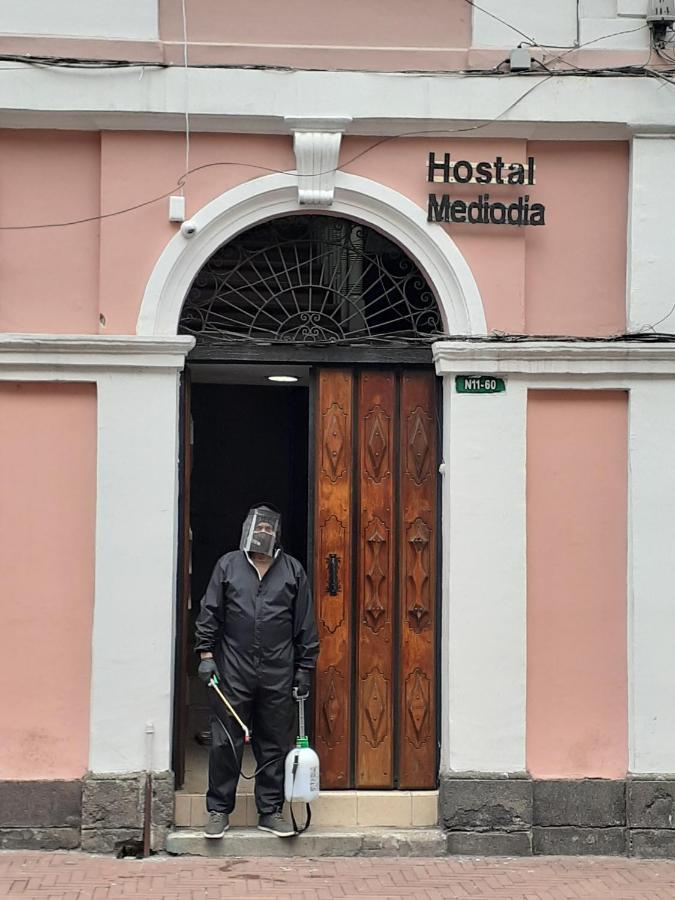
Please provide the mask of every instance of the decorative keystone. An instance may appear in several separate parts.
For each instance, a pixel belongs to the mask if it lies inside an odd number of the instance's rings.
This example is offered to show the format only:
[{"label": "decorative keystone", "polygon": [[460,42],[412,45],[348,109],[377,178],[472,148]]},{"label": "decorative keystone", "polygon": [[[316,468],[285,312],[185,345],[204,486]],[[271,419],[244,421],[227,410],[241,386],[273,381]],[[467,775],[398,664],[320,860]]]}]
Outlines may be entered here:
[{"label": "decorative keystone", "polygon": [[351,121],[349,117],[334,118],[300,119],[287,117],[285,121],[294,135],[294,149],[298,179],[298,202],[302,205],[308,205],[328,207],[332,205],[334,197],[335,181],[342,135],[343,131]]}]

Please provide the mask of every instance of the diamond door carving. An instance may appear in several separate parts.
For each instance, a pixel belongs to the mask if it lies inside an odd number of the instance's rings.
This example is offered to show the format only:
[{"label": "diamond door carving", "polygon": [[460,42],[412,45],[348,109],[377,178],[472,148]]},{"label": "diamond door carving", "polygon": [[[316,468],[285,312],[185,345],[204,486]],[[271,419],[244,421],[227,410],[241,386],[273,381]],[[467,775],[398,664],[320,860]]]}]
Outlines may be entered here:
[{"label": "diamond door carving", "polygon": [[437,767],[436,704],[437,700],[435,669],[437,660],[436,631],[436,504],[437,500],[436,381],[431,371],[405,371],[401,378],[400,415],[402,426],[399,438],[400,475],[399,542],[401,595],[398,599],[400,667],[399,724],[399,784],[402,789],[429,789],[435,787]]},{"label": "diamond door carving", "polygon": [[419,633],[429,626],[431,615],[429,589],[430,585],[429,554],[430,529],[421,518],[417,518],[408,528],[407,533],[408,554],[406,583],[409,591],[408,624],[414,631]]},{"label": "diamond door carving", "polygon": [[345,452],[347,415],[339,403],[333,402],[323,415],[322,452],[322,469],[333,484],[346,473],[346,456]]},{"label": "diamond door carving", "polygon": [[367,474],[376,482],[380,482],[390,472],[389,455],[391,442],[389,433],[390,425],[390,418],[380,406],[375,406],[364,419],[365,437],[365,465]]},{"label": "diamond door carving", "polygon": [[343,676],[334,666],[330,666],[323,675],[321,680],[322,686],[320,701],[320,711],[321,737],[329,748],[333,748],[344,740],[343,730],[342,699],[345,688]]},{"label": "diamond door carving", "polygon": [[389,683],[378,667],[374,667],[365,677],[362,683],[361,700],[365,730],[365,738],[372,748],[377,748],[383,741],[387,735],[388,710],[389,702]]},{"label": "diamond door carving", "polygon": [[[346,547],[345,529],[342,523],[335,515],[331,515],[320,527],[320,549],[319,560],[326,571],[327,561],[331,554],[336,554],[339,560],[344,560]],[[329,594],[327,584],[324,585],[320,600],[320,612],[321,622],[330,633],[334,634],[344,621],[344,592],[343,579],[339,579],[337,593],[333,596]]]},{"label": "diamond door carving", "polygon": [[430,445],[429,432],[430,422],[422,407],[417,407],[410,414],[407,421],[406,461],[408,474],[410,474],[416,484],[420,485],[430,474],[431,469],[430,462]]},{"label": "diamond door carving", "polygon": [[388,594],[387,574],[389,569],[389,544],[387,528],[380,519],[376,518],[370,521],[366,529],[365,539],[366,549],[365,574],[364,616],[364,621],[376,635],[387,620]]},{"label": "diamond door carving", "polygon": [[405,730],[406,738],[414,747],[418,748],[428,741],[430,736],[430,702],[431,694],[429,677],[418,667],[407,677],[405,684],[405,707],[407,712],[405,724]]}]

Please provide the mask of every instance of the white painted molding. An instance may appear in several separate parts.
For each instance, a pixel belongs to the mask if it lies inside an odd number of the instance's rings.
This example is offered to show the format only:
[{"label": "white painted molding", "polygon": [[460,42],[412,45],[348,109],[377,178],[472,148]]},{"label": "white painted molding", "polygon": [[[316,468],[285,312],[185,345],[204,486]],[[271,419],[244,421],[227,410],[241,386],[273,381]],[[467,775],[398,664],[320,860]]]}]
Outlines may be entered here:
[{"label": "white painted molding", "polygon": [[[328,108],[346,118],[352,117],[349,134],[386,135],[447,129],[450,135],[458,125],[482,123],[476,137],[509,136],[532,139],[626,139],[638,131],[675,131],[675,106],[669,92],[655,78],[597,78],[562,76],[495,78],[491,76],[443,74],[293,71],[241,69],[190,69],[189,76],[191,119],[201,132],[288,134],[287,116],[290,108],[299,120],[314,110]],[[10,63],[0,63],[0,109],[5,127],[48,127],[102,130],[181,131],[184,127],[185,75],[182,67],[144,71],[142,81],[134,69],[127,72],[68,73]],[[602,110],[602,122],[598,122],[598,110]]]},{"label": "white painted molding", "polygon": [[614,342],[566,341],[534,341],[507,343],[469,341],[437,341],[432,348],[437,374],[467,373],[518,374],[540,376],[586,375],[601,378],[660,375],[675,377],[675,343],[656,344],[651,342],[618,341]]},{"label": "white painted molding", "polygon": [[0,334],[0,378],[7,378],[7,370],[28,369],[39,370],[41,379],[50,379],[49,369],[53,369],[55,375],[65,369],[111,370],[129,368],[149,368],[182,369],[187,354],[194,345],[195,339],[190,336],[157,337],[31,334]]},{"label": "white painted molding", "polygon": [[[195,276],[216,249],[240,233],[261,222],[302,211],[297,195],[297,177],[291,173],[263,176],[233,188],[212,201],[191,217],[197,229],[195,236],[186,240],[179,231],[167,244],[150,276],[143,299],[137,326],[138,335],[176,335],[184,299]],[[427,222],[425,211],[403,195],[370,179],[338,172],[335,178],[335,198],[329,212],[370,225],[396,242],[415,260],[426,277],[438,300],[445,329],[450,333],[464,335],[485,335],[486,322],[479,290],[469,266],[453,240],[443,229]]]}]

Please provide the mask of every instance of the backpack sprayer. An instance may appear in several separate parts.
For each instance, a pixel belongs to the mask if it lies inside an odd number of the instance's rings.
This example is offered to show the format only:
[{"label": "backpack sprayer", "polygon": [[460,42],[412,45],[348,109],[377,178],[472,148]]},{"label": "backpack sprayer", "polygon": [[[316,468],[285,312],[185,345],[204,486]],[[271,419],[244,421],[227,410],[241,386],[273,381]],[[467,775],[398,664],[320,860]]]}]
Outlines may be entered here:
[{"label": "backpack sprayer", "polygon": [[[294,686],[293,697],[298,704],[298,734],[295,745],[285,756],[284,796],[288,803],[294,832],[297,836],[307,830],[311,822],[310,802],[318,798],[320,790],[320,766],[318,754],[309,746],[309,740],[305,731],[305,720],[304,705],[310,693],[300,695]],[[243,731],[245,744],[250,744],[251,732],[218,686],[217,676],[213,675],[207,684],[214,690],[228,711]],[[306,806],[306,820],[303,826],[299,828],[296,821],[292,806],[293,802],[304,802]],[[246,780],[251,780],[266,767],[281,760],[283,756],[278,756],[264,764],[251,775],[240,773]],[[236,760],[237,754],[228,730],[221,721]]]}]

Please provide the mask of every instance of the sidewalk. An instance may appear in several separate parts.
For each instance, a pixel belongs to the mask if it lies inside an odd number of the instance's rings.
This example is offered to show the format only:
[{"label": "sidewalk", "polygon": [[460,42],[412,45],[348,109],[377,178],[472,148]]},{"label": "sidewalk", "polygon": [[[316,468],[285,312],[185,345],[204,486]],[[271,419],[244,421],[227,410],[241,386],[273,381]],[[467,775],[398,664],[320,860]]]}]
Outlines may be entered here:
[{"label": "sidewalk", "polygon": [[267,859],[215,859],[157,857],[144,861],[59,852],[49,853],[0,851],[0,898],[15,900],[164,900],[339,900],[379,900],[460,898],[464,900],[566,900],[611,898],[615,900],[663,900],[675,897],[675,861],[631,860],[620,858],[541,857],[522,859],[457,857],[445,859],[368,858],[307,860]]}]

